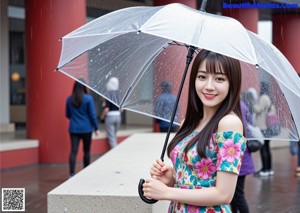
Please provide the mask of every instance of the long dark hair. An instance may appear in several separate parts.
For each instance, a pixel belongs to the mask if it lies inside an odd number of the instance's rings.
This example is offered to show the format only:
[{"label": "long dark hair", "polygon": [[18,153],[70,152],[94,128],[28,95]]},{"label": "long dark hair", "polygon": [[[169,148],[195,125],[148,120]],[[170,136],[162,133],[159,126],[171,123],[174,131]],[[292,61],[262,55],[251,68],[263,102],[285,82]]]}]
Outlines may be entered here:
[{"label": "long dark hair", "polygon": [[223,70],[229,81],[229,92],[223,102],[217,110],[215,114],[205,127],[189,142],[185,149],[185,153],[197,142],[197,151],[200,157],[206,157],[206,147],[208,146],[213,133],[217,131],[219,121],[226,115],[233,111],[242,121],[242,116],[240,104],[241,76],[241,67],[239,61],[235,59],[203,49],[198,54],[195,58],[191,71],[190,76],[188,100],[185,119],[181,127],[173,139],[168,146],[168,155],[170,158],[170,154],[174,147],[183,139],[191,133],[198,126],[200,121],[203,117],[203,104],[197,94],[195,87],[195,83],[199,67],[204,60],[206,60],[206,71],[211,74]]},{"label": "long dark hair", "polygon": [[76,108],[80,106],[81,104],[85,93],[87,93],[87,87],[82,84],[76,81],[74,84],[73,89],[72,95],[71,97],[71,101],[72,103]]}]

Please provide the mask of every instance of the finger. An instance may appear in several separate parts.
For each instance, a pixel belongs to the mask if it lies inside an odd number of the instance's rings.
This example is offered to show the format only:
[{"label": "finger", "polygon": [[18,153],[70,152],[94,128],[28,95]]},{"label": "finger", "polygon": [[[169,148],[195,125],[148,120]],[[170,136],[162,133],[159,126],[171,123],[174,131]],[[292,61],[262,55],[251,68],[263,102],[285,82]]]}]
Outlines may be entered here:
[{"label": "finger", "polygon": [[154,167],[151,167],[150,174],[161,175],[162,174],[161,170]]},{"label": "finger", "polygon": [[149,199],[151,199],[150,194],[149,192],[144,192],[144,196]]},{"label": "finger", "polygon": [[156,162],[158,164],[162,167],[166,164],[160,159],[157,159]]},{"label": "finger", "polygon": [[154,162],[152,166],[152,168],[155,168],[159,170],[161,169],[160,163],[159,165],[157,162]]},{"label": "finger", "polygon": [[151,178],[156,179],[152,177],[156,177],[157,178],[163,176],[161,174],[157,173],[150,173],[151,177]]},{"label": "finger", "polygon": [[164,165],[161,169],[162,172],[166,171],[170,168],[169,167],[168,165]]},{"label": "finger", "polygon": [[143,185],[145,187],[147,187],[151,180],[150,178],[146,179],[145,178]]},{"label": "finger", "polygon": [[148,188],[147,187],[143,187],[143,189],[142,189],[144,193],[148,191]]}]

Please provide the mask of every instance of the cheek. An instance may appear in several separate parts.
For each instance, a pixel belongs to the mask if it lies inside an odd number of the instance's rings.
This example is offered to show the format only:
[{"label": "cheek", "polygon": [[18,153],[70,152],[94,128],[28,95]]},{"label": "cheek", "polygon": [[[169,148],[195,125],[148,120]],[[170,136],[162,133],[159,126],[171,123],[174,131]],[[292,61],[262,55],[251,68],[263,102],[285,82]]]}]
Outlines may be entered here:
[{"label": "cheek", "polygon": [[228,95],[230,87],[229,84],[229,82],[227,82],[227,83],[223,85],[223,90],[226,94],[227,95]]},{"label": "cheek", "polygon": [[203,83],[202,82],[198,80],[198,82],[196,79],[195,84],[195,88],[197,91],[202,89],[203,87]]},{"label": "cheek", "polygon": [[202,88],[200,84],[198,83],[195,84],[196,95],[197,93],[199,97],[199,93],[200,95],[202,91]]}]

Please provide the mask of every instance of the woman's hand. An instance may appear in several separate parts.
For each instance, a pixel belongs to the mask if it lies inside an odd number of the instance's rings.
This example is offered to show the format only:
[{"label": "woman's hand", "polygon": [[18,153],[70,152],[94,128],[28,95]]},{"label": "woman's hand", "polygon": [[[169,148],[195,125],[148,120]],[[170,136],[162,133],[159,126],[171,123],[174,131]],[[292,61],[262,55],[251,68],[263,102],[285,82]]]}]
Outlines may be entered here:
[{"label": "woman's hand", "polygon": [[162,182],[156,179],[147,179],[143,185],[143,189],[144,195],[145,197],[157,200],[165,200],[168,192],[169,187],[167,186]]},{"label": "woman's hand", "polygon": [[157,159],[153,164],[153,165],[150,170],[150,174],[152,178],[158,180],[162,182],[168,186],[173,186],[175,180],[173,174],[173,169],[170,165],[166,165],[161,159]]},{"label": "woman's hand", "polygon": [[100,134],[100,130],[96,130],[95,133],[96,137],[97,136]]}]

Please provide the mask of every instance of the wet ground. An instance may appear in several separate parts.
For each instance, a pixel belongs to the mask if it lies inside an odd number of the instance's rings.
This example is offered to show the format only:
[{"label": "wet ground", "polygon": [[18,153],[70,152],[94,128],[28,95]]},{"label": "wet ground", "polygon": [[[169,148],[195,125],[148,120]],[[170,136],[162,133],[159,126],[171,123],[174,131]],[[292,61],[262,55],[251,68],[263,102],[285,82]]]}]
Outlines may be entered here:
[{"label": "wet ground", "polygon": [[[285,148],[275,148],[272,150],[275,175],[271,177],[255,177],[251,175],[246,177],[246,196],[250,208],[250,212],[255,213],[300,213],[300,178],[296,178],[294,170],[296,163],[296,157],[291,156],[289,148]],[[25,188],[26,192],[26,212],[35,213],[40,213],[47,212],[47,193],[65,181],[68,177],[68,164],[61,164],[59,165],[34,165],[15,169],[1,170],[1,187]],[[259,153],[254,153],[253,156],[257,170],[260,168],[260,158]],[[82,164],[78,162],[77,167],[78,172],[82,168]],[[101,156],[93,156],[93,160],[94,160]],[[99,210],[99,212],[105,213],[105,210]]]}]

